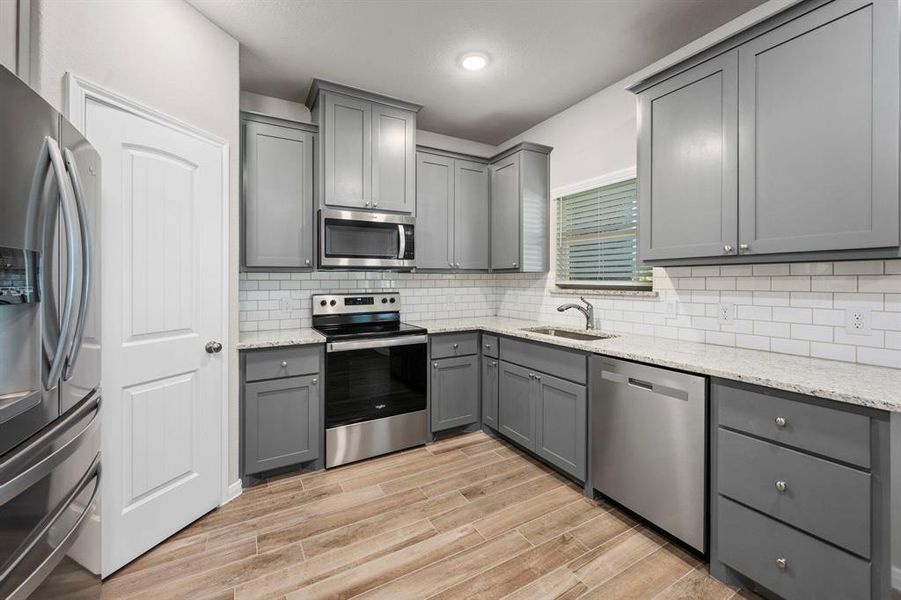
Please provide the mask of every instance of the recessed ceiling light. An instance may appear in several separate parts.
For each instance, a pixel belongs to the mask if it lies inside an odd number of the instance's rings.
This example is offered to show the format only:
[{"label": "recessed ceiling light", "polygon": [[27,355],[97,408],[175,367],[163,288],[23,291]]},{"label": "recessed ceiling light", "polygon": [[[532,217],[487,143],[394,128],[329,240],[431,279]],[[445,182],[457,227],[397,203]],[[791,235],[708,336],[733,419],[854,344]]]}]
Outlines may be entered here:
[{"label": "recessed ceiling light", "polygon": [[461,56],[460,63],[463,68],[470,71],[475,71],[483,69],[488,63],[488,56],[479,52],[471,52]]}]

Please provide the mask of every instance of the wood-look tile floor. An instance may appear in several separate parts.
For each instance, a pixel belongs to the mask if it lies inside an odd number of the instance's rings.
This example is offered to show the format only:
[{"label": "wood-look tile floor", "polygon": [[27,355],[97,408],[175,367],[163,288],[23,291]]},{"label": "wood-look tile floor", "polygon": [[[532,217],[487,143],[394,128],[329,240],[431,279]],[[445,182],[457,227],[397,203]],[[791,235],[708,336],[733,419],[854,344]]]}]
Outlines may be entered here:
[{"label": "wood-look tile floor", "polygon": [[103,599],[133,598],[217,600],[232,599],[380,598],[393,599],[509,598],[514,599],[575,598],[738,599],[742,594],[710,577],[703,563],[613,508],[584,498],[579,487],[506,444],[481,432],[451,437],[431,445],[335,469],[276,478],[249,489],[231,503],[217,509],[118,572],[103,584]]}]

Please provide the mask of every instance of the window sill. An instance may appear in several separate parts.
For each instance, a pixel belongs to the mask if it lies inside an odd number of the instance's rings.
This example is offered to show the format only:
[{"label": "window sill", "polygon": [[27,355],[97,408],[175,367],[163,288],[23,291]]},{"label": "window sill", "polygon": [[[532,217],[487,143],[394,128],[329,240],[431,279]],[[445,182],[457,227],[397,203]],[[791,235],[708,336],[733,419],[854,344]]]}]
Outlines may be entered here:
[{"label": "window sill", "polygon": [[653,290],[590,288],[562,287],[555,286],[548,292],[553,296],[571,296],[575,295],[594,296],[636,297],[649,298],[655,298],[659,296],[658,292]]}]

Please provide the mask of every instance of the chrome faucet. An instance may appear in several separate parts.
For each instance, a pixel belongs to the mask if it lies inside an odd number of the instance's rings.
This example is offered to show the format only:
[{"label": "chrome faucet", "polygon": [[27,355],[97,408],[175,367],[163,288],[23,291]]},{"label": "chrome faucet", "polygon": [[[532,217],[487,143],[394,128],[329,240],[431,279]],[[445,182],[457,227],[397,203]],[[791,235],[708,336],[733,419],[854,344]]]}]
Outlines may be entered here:
[{"label": "chrome faucet", "polygon": [[586,330],[592,330],[594,327],[594,310],[593,305],[588,302],[585,298],[580,296],[580,300],[586,305],[584,307],[575,303],[571,303],[562,305],[557,308],[557,312],[563,312],[569,309],[575,309],[583,313],[586,319]]}]

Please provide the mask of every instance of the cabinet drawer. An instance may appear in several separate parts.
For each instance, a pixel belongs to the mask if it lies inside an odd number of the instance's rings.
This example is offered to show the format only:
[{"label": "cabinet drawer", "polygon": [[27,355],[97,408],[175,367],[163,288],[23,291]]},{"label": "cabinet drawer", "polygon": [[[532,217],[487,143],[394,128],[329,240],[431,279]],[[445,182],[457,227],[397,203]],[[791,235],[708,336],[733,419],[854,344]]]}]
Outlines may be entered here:
[{"label": "cabinet drawer", "polygon": [[848,412],[782,396],[776,390],[722,383],[718,381],[712,386],[714,397],[718,403],[718,424],[734,429],[842,461],[868,468],[870,464],[870,418],[864,415]]},{"label": "cabinet drawer", "polygon": [[496,336],[487,334],[482,334],[482,351],[483,355],[493,358],[498,358],[499,356],[498,338]]},{"label": "cabinet drawer", "polygon": [[[723,497],[718,497],[718,527],[717,538],[720,561],[787,600],[814,598],[818,600],[860,598],[871,598],[870,563],[836,548]],[[781,569],[777,563],[778,559],[785,559],[785,568]]]},{"label": "cabinet drawer", "polygon": [[444,334],[431,336],[431,358],[435,359],[478,354],[479,350],[479,334],[476,332],[467,332],[465,333]]},{"label": "cabinet drawer", "polygon": [[538,344],[505,338],[501,341],[500,358],[505,361],[540,371],[547,374],[583,384],[587,384],[587,357],[583,354]]},{"label": "cabinet drawer", "polygon": [[288,377],[317,373],[320,371],[320,346],[316,345],[293,347],[252,351],[247,351],[245,357],[245,382]]},{"label": "cabinet drawer", "polygon": [[[717,433],[718,479],[718,492],[740,502],[865,557],[870,558],[870,526],[871,522],[870,475],[861,471],[720,428]],[[777,488],[777,482],[784,483],[784,492]]]}]

